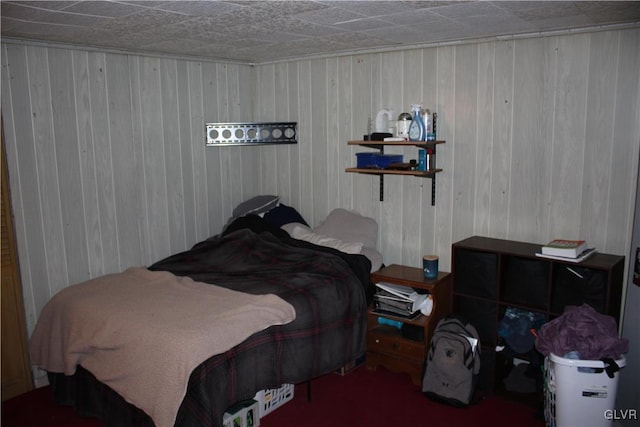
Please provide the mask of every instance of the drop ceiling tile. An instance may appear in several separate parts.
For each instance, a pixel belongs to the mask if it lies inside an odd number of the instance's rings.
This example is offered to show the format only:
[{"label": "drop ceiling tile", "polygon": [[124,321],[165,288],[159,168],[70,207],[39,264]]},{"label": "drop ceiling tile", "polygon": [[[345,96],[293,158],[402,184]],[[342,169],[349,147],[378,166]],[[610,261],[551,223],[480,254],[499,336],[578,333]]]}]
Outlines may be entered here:
[{"label": "drop ceiling tile", "polygon": [[268,1],[239,1],[234,3],[243,5],[247,5],[256,10],[268,13],[272,16],[292,16],[325,9],[331,7],[321,2],[311,1],[283,1],[272,0]]},{"label": "drop ceiling tile", "polygon": [[[65,42],[76,44],[83,46],[98,46],[108,48],[112,48],[116,47],[112,42],[113,39],[120,39],[124,36],[119,36],[110,31],[102,30],[98,28],[75,28],[75,31],[73,31]],[[119,45],[121,48],[124,42],[120,42]]]},{"label": "drop ceiling tile", "polygon": [[4,31],[13,31],[19,28],[19,26],[23,24],[22,21],[17,20],[5,17],[6,16],[1,16],[0,19],[0,27]]},{"label": "drop ceiling tile", "polygon": [[2,23],[4,29],[5,22],[9,22],[9,28],[11,28],[12,33],[12,37],[18,37],[30,39],[34,38],[38,39],[42,38],[54,42],[63,42],[70,43],[76,40],[75,35],[78,30],[78,27],[55,24],[43,23],[35,25],[21,21],[17,21],[13,20],[13,22],[7,18],[3,18]]},{"label": "drop ceiling tile", "polygon": [[[355,33],[335,35],[324,39],[331,43],[336,47],[337,51],[370,48],[378,48],[383,46],[387,46],[391,43],[392,45],[399,44],[391,39],[365,32],[357,32]],[[382,31],[378,34],[384,34]]]},{"label": "drop ceiling tile", "polygon": [[2,1],[0,4],[1,15],[5,17],[27,21],[36,21],[40,20],[39,18],[49,15],[54,15],[55,13],[45,9],[37,8],[17,3],[18,2],[8,2]]},{"label": "drop ceiling tile", "polygon": [[234,24],[239,26],[253,24],[268,23],[271,19],[276,19],[281,15],[275,14],[265,9],[254,7],[243,7],[238,9],[237,9],[220,16],[222,18],[234,23]]},{"label": "drop ceiling tile", "polygon": [[246,39],[238,39],[231,41],[223,39],[217,39],[205,40],[199,39],[194,41],[199,43],[199,46],[192,49],[200,51],[204,49],[202,48],[214,49],[212,48],[228,50],[233,52],[232,47],[237,49],[246,47],[255,48],[261,45],[268,44],[269,42],[263,40],[259,41]]},{"label": "drop ceiling tile", "polygon": [[333,52],[334,51],[345,48],[342,37],[341,35],[332,36],[320,39],[316,39],[312,38],[300,40],[293,40],[290,42],[284,44],[284,46],[290,46],[298,48],[303,47],[308,50],[309,49],[326,48]]},{"label": "drop ceiling tile", "polygon": [[141,51],[143,46],[148,46],[170,40],[161,36],[154,32],[146,31],[132,33],[134,34],[111,35],[105,43],[108,43],[110,47],[121,49],[131,49],[135,51]]},{"label": "drop ceiling tile", "polygon": [[424,40],[424,35],[420,32],[408,26],[394,26],[396,27],[382,28],[372,28],[363,32],[369,37],[373,37],[390,42],[394,45],[409,44],[409,45],[422,43]]},{"label": "drop ceiling tile", "polygon": [[189,19],[187,16],[170,12],[152,9],[149,9],[117,19],[112,19],[99,26],[99,28],[121,34],[135,33],[147,30],[155,30],[160,34],[165,26],[174,24],[181,21]]},{"label": "drop ceiling tile", "polygon": [[629,2],[628,7],[623,10],[621,10],[615,2],[598,1],[600,2],[583,2],[576,4],[576,8],[583,14],[592,18],[595,23],[606,22],[620,22],[627,21],[632,19],[636,20],[640,19],[640,2]]},{"label": "drop ceiling tile", "polygon": [[336,4],[336,2],[331,3],[338,8],[365,15],[369,17],[374,17],[386,15],[390,15],[418,9],[428,6],[433,6],[433,3],[441,3],[439,2],[402,1],[341,1]]},{"label": "drop ceiling tile", "polygon": [[580,14],[579,10],[572,2],[554,2],[549,5],[540,4],[540,3],[535,4],[530,8],[513,11],[514,16],[527,21],[538,21],[552,18],[567,17],[571,17]]},{"label": "drop ceiling tile", "polygon": [[372,28],[387,28],[395,25],[390,22],[374,18],[365,18],[363,19],[358,19],[341,23],[335,25],[335,27],[351,31],[357,31],[366,30]]},{"label": "drop ceiling tile", "polygon": [[[323,37],[344,32],[347,31],[346,30],[333,26],[321,25],[304,21],[294,17],[277,17],[265,22],[261,22],[259,21],[252,24],[252,28],[259,28],[266,31],[275,31],[286,32],[311,37]],[[240,27],[239,31],[243,31]]]},{"label": "drop ceiling tile", "polygon": [[3,0],[2,2],[3,6],[6,3],[12,3],[19,4],[23,6],[28,6],[36,8],[54,10],[60,10],[65,8],[76,2],[64,1],[5,1]]},{"label": "drop ceiling tile", "polygon": [[408,12],[404,12],[380,18],[398,25],[421,25],[427,27],[435,23],[444,22],[450,24],[454,24],[454,21],[437,13],[437,9],[433,8],[434,9],[422,9]]},{"label": "drop ceiling tile", "polygon": [[39,23],[43,23],[69,25],[87,27],[97,26],[109,21],[110,18],[99,16],[61,12],[48,12],[46,13],[39,13],[36,19],[29,19],[32,21],[36,21]]},{"label": "drop ceiling tile", "polygon": [[71,4],[64,8],[64,12],[68,12],[78,14],[83,14],[107,17],[120,17],[129,15],[138,12],[146,10],[146,8],[134,5],[101,1],[85,1],[81,2],[66,2]]},{"label": "drop ceiling tile", "polygon": [[461,2],[440,7],[434,10],[438,14],[454,20],[457,19],[478,16],[484,16],[499,13],[503,13],[504,11],[495,6],[492,2],[472,2],[471,3]]},{"label": "drop ceiling tile", "polygon": [[456,28],[465,26],[465,24],[458,21],[459,22],[449,19],[441,19],[436,21],[431,22],[427,25],[417,24],[406,25],[409,27],[419,31],[425,34],[432,34],[437,35],[443,32],[447,33],[448,32]]},{"label": "drop ceiling tile", "polygon": [[285,31],[303,33],[307,32],[306,27],[318,27],[318,24],[310,23],[301,20],[294,17],[286,16],[274,16],[268,20],[256,21],[249,24],[250,25],[268,30],[281,31]]},{"label": "drop ceiling tile", "polygon": [[140,48],[164,52],[170,52],[175,51],[179,49],[185,53],[199,49],[203,48],[203,42],[195,40],[185,39],[178,39],[174,38],[169,40],[157,41],[152,41],[147,44],[141,44]]},{"label": "drop ceiling tile", "polygon": [[172,34],[176,37],[183,37],[190,38],[205,37],[211,33],[231,34],[239,32],[242,27],[238,27],[231,22],[219,17],[199,16],[194,17],[187,17],[179,21],[168,24],[163,27],[162,31]]},{"label": "drop ceiling tile", "polygon": [[[172,0],[174,1],[166,0],[118,0],[117,3],[131,4],[146,7],[162,7],[162,6],[180,0]],[[116,1],[114,0],[107,0],[110,1]],[[84,1],[86,0],[79,0]]]},{"label": "drop ceiling tile", "polygon": [[244,6],[237,5],[230,2],[207,0],[209,1],[176,1],[164,2],[154,7],[159,10],[185,14],[191,16],[218,16],[241,9]]},{"label": "drop ceiling tile", "polygon": [[[529,32],[538,31],[537,25],[512,17],[498,14],[498,15],[482,17],[481,19],[474,17],[459,19],[457,23],[470,28],[475,29],[475,33],[485,37],[492,34],[497,35],[516,34],[520,34]],[[491,32],[487,31],[487,28],[491,28]]]},{"label": "drop ceiling tile", "polygon": [[560,17],[550,17],[542,19],[538,19],[528,22],[535,26],[537,31],[552,31],[558,28],[559,24],[570,24],[572,28],[588,27],[594,24],[592,19],[582,14],[577,14],[579,15]]},{"label": "drop ceiling tile", "polygon": [[341,24],[340,23],[366,18],[367,16],[361,13],[357,13],[346,10],[339,7],[332,7],[324,9],[310,12],[308,12],[296,15],[297,18],[306,21],[318,24],[331,25]]},{"label": "drop ceiling tile", "polygon": [[265,30],[259,27],[255,28],[248,26],[244,32],[243,30],[243,38],[247,40],[259,41],[274,42],[279,42],[278,43],[296,40],[300,40],[308,38],[308,37],[298,34],[291,33],[283,31],[277,31]]}]

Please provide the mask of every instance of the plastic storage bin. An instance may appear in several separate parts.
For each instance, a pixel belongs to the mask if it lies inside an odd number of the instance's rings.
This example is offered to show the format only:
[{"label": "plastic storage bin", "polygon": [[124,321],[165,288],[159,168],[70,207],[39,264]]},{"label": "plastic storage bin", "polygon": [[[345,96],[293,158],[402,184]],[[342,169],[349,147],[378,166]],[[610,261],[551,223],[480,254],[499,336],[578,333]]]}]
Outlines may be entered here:
[{"label": "plastic storage bin", "polygon": [[615,361],[619,368],[611,376],[607,373],[605,362],[598,360],[584,360],[563,358],[551,353],[545,360],[545,385],[544,389],[545,413],[545,420],[548,427],[608,427],[612,425],[611,411],[614,411],[620,369],[627,365],[624,356]]},{"label": "plastic storage bin", "polygon": [[295,390],[294,384],[283,384],[280,388],[274,389],[268,389],[259,391],[253,398],[259,403],[259,416],[261,418],[293,399]]},{"label": "plastic storage bin", "polygon": [[393,163],[403,163],[403,156],[401,155],[384,154],[368,152],[362,152],[356,153],[357,161],[357,168],[364,168],[383,169],[387,167]]},{"label": "plastic storage bin", "polygon": [[223,414],[223,427],[260,427],[260,420],[258,402],[252,399],[240,402],[234,405]]}]

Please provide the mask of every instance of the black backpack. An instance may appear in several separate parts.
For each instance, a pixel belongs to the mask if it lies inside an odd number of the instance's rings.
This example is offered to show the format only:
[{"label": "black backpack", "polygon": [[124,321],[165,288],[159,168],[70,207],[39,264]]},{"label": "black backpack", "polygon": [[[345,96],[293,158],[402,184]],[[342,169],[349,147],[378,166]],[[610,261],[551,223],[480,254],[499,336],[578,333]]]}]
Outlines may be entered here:
[{"label": "black backpack", "polygon": [[433,400],[449,404],[458,407],[463,407],[472,403],[480,367],[480,340],[476,328],[457,315],[453,315],[439,320],[432,336],[425,364],[422,385],[422,390],[424,394]]}]

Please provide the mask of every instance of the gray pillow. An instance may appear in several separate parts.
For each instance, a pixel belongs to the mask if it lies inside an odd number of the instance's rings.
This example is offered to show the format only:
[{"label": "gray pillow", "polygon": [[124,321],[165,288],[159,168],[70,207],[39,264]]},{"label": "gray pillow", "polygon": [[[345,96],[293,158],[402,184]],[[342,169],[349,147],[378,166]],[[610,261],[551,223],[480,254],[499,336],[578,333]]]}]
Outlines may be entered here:
[{"label": "gray pillow", "polygon": [[377,244],[378,224],[373,218],[365,217],[357,213],[340,208],[333,210],[321,224],[312,230],[316,233],[350,242],[359,242],[363,243],[361,254],[367,257],[371,262],[371,272],[377,271],[382,265],[383,261],[382,256],[376,248]]},{"label": "gray pillow", "polygon": [[267,212],[277,206],[279,202],[279,196],[269,195],[260,195],[252,198],[241,203],[233,210],[232,217],[235,218],[251,214],[258,214]]},{"label": "gray pillow", "polygon": [[351,242],[362,242],[364,247],[376,248],[377,244],[378,224],[373,218],[365,217],[357,213],[340,208],[333,210],[321,224],[312,230],[316,233],[332,237]]}]

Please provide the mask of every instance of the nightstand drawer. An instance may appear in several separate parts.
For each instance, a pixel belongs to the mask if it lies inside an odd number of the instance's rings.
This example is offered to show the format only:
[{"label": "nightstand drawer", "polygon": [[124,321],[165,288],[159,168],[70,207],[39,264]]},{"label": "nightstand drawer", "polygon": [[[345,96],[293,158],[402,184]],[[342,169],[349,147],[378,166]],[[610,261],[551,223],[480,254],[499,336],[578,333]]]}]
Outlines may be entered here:
[{"label": "nightstand drawer", "polygon": [[409,359],[413,359],[417,361],[424,361],[426,354],[425,344],[423,342],[413,341],[403,338],[396,334],[390,334],[378,329],[373,329],[368,332],[367,337],[367,350],[392,355],[398,357],[403,357]]}]

